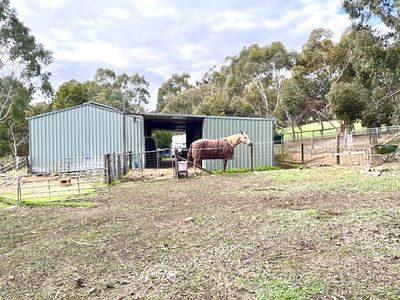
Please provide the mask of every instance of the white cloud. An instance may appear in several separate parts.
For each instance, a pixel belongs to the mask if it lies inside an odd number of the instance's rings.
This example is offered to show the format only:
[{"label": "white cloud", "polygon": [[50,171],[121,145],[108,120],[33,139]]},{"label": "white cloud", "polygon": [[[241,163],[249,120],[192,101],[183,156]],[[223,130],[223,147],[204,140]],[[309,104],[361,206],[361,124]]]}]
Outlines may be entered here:
[{"label": "white cloud", "polygon": [[173,73],[179,73],[175,71],[170,66],[164,65],[157,65],[153,67],[148,67],[147,70],[164,78],[164,79],[168,79]]},{"label": "white cloud", "polygon": [[57,9],[62,7],[68,1],[66,0],[38,0],[39,5],[44,8],[51,9]]},{"label": "white cloud", "polygon": [[166,4],[167,2],[168,1],[150,0],[143,1],[141,0],[135,0],[133,4],[137,10],[140,16],[144,17],[145,18],[155,18],[170,17],[176,19],[178,19],[180,15],[176,9],[171,5]]},{"label": "white cloud", "polygon": [[156,61],[158,61],[162,59],[162,58],[160,55],[153,52],[152,51],[152,50],[147,47],[141,47],[139,48],[129,49],[127,52],[130,57],[136,60]]},{"label": "white cloud", "polygon": [[181,46],[177,46],[176,49],[180,55],[181,58],[186,60],[195,59],[195,60],[205,54],[207,54],[211,51],[209,49],[201,45],[183,45]]},{"label": "white cloud", "polygon": [[264,23],[265,27],[273,29],[281,28],[287,26],[292,25],[294,25],[290,23],[292,22],[297,18],[311,14],[316,11],[316,12],[320,12],[320,5],[316,3],[316,4],[309,5],[297,10],[293,10],[288,12],[282,17],[276,20],[268,20],[264,21]]},{"label": "white cloud", "polygon": [[16,9],[18,15],[23,22],[28,16],[32,16],[37,15],[37,11],[36,13],[32,8],[31,10],[31,5],[28,5],[25,0],[12,0],[11,4],[10,5],[11,7]]},{"label": "white cloud", "polygon": [[244,12],[232,10],[226,10],[219,13],[215,13],[210,15],[207,19],[211,25],[212,31],[218,32],[231,29],[251,29],[256,27],[257,23],[253,17],[249,14]]},{"label": "white cloud", "polygon": [[325,5],[321,5],[316,3],[306,7],[303,10],[302,19],[298,23],[293,32],[300,33],[309,33],[314,29],[319,27],[326,28],[332,30],[336,39],[339,39],[341,35],[344,31],[351,23],[347,15],[338,13],[338,10],[341,4],[340,2],[335,0],[325,3]]},{"label": "white cloud", "polygon": [[123,20],[128,19],[131,15],[130,11],[128,9],[124,9],[119,7],[114,7],[106,10],[106,11],[103,15],[103,16],[113,18],[111,19],[116,19]]},{"label": "white cloud", "polygon": [[57,51],[54,52],[54,58],[57,60],[61,60],[77,62],[98,62],[117,67],[124,67],[129,66],[129,60],[124,53],[119,47],[103,42],[97,41],[92,42],[78,42],[72,43],[67,47],[63,47]]},{"label": "white cloud", "polygon": [[56,28],[53,28],[49,29],[49,31],[53,36],[53,37],[59,41],[65,41],[70,42],[74,40],[74,36],[72,32],[68,30],[64,29]]}]

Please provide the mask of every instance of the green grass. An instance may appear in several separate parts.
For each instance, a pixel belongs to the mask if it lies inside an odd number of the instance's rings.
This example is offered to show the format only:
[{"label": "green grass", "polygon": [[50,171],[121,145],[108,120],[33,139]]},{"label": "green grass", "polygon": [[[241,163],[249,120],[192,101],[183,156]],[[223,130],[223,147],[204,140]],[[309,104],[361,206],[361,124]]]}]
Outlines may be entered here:
[{"label": "green grass", "polygon": [[[314,138],[318,138],[322,136],[320,136],[321,124],[318,122],[313,122],[315,123],[311,123],[303,125],[302,128],[303,133],[302,136],[303,139],[308,139],[312,138],[313,135],[311,131],[315,131],[314,134]],[[324,127],[324,136],[336,135],[335,134],[335,130],[333,130],[334,128],[329,122],[325,121],[324,123],[323,121]],[[292,138],[292,130],[289,126],[283,130],[284,134],[284,139],[287,140],[291,140]],[[357,123],[353,126],[355,130],[359,130],[363,128],[361,124],[362,123]],[[338,121],[334,120],[330,123],[333,123],[339,129],[340,125]],[[295,132],[299,133],[299,139],[300,137],[300,132],[301,132],[299,128],[295,128]]]},{"label": "green grass", "polygon": [[[94,202],[86,201],[87,198],[91,198],[99,195],[95,189],[82,189],[80,196],[76,195],[75,191],[64,192],[64,194],[60,195],[54,194],[49,198],[47,195],[43,197],[31,198],[28,191],[24,190],[25,194],[22,195],[21,205],[26,206],[35,206],[39,207],[48,206],[78,207],[97,207],[97,204]],[[6,197],[0,197],[0,207],[5,207],[9,205],[16,205],[17,201],[15,195],[10,195]]]},{"label": "green grass", "polygon": [[309,274],[300,282],[296,282],[296,280],[276,275],[269,270],[268,274],[258,275],[255,276],[255,280],[261,287],[260,291],[257,296],[256,300],[302,300],[309,299],[325,291],[327,287],[325,283],[317,276],[313,274]]},{"label": "green grass", "polygon": [[[242,173],[250,172],[250,169],[248,168],[229,168],[231,169],[226,169],[225,173],[229,174]],[[281,167],[271,166],[261,166],[253,169],[255,170],[253,171],[268,171],[279,170],[280,168]],[[223,171],[221,170],[217,170],[219,171],[213,171],[214,174],[223,174]]]},{"label": "green grass", "polygon": [[37,207],[50,206],[74,207],[81,207],[92,208],[97,207],[97,204],[93,202],[86,201],[72,200],[67,200],[49,201],[45,201],[27,200],[22,202],[22,205],[27,206]]}]

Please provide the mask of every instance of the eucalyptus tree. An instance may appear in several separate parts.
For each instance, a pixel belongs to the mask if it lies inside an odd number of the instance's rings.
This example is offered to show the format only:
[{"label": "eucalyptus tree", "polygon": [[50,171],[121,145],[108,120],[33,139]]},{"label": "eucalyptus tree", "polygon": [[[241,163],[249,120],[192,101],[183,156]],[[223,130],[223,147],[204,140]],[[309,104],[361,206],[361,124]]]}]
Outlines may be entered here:
[{"label": "eucalyptus tree", "polygon": [[[244,49],[236,56],[228,58],[228,73],[226,87],[229,96],[247,95],[247,99],[250,101],[250,105],[254,107],[256,113],[266,116],[275,116],[280,104],[282,84],[283,80],[289,76],[290,71],[296,60],[296,53],[288,51],[281,42],[275,42],[265,47],[257,45],[252,45]],[[254,90],[258,92],[258,97],[254,97]]]},{"label": "eucalyptus tree", "polygon": [[349,130],[353,130],[355,121],[361,120],[363,111],[366,107],[367,103],[366,99],[368,99],[368,90],[361,85],[357,82],[348,83],[346,82],[340,82],[338,83],[334,83],[330,91],[327,96],[331,104],[333,114],[340,120],[344,122],[344,126]]},{"label": "eucalyptus tree", "polygon": [[398,38],[400,33],[400,1],[396,0],[344,0],[343,6],[345,10],[357,25],[370,26],[373,24],[377,24],[377,19],[385,26],[389,29],[388,35],[393,36]]},{"label": "eucalyptus tree", "polygon": [[45,49],[41,44],[36,42],[35,38],[31,35],[29,30],[18,18],[16,11],[10,7],[10,0],[4,0],[0,2],[0,77],[1,81],[0,102],[0,122],[6,121],[10,116],[12,105],[18,95],[16,83],[21,84],[32,93],[39,89],[47,95],[51,94],[52,90],[49,81],[50,73],[44,71],[44,67],[52,62],[51,52]]},{"label": "eucalyptus tree", "polygon": [[330,103],[327,97],[333,83],[350,81],[354,75],[351,62],[351,53],[349,46],[348,33],[345,32],[338,43],[334,43],[332,39],[333,34],[330,30],[319,28],[312,31],[307,41],[303,46],[295,66],[293,68],[293,80],[298,83],[292,83],[300,89],[307,107],[308,118],[316,118],[320,122],[323,133],[323,121],[330,121],[331,115]]},{"label": "eucalyptus tree", "polygon": [[150,96],[148,89],[149,87],[149,82],[141,75],[137,73],[130,75],[124,73],[120,74],[116,74],[113,70],[100,68],[97,71],[93,82],[85,82],[88,87],[89,96],[94,100],[128,112],[135,113],[144,112],[144,105],[148,104]]},{"label": "eucalyptus tree", "polygon": [[174,74],[165,82],[161,86],[158,90],[157,99],[157,109],[156,107],[157,112],[162,112],[167,105],[169,100],[171,100],[179,94],[193,87],[189,82],[190,77],[189,73],[184,73],[180,74]]},{"label": "eucalyptus tree", "polygon": [[63,83],[57,91],[52,105],[53,109],[59,109],[78,105],[91,100],[114,107],[122,111],[126,111],[132,113],[144,112],[144,105],[148,103],[150,95],[148,91],[149,84],[144,77],[137,73],[130,75],[125,73],[117,74],[112,69],[107,69],[99,68],[96,72],[93,80],[81,83],[73,79]]},{"label": "eucalyptus tree", "polygon": [[55,94],[54,100],[51,107],[55,110],[62,109],[78,105],[88,101],[89,100],[88,91],[88,87],[84,84],[77,81],[73,79],[66,82],[60,85]]}]

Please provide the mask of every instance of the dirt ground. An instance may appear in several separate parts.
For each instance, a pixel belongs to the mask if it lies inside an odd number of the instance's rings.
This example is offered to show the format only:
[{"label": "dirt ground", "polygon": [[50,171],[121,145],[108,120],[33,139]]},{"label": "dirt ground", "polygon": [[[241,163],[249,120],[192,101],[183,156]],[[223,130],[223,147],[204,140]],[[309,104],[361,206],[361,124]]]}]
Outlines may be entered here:
[{"label": "dirt ground", "polygon": [[0,299],[400,299],[400,253],[400,163],[383,164],[380,177],[364,173],[364,166],[333,166],[224,175],[201,176],[185,180],[170,180],[120,183],[112,187],[112,199],[99,202],[97,208],[43,207],[37,208],[0,206]]}]

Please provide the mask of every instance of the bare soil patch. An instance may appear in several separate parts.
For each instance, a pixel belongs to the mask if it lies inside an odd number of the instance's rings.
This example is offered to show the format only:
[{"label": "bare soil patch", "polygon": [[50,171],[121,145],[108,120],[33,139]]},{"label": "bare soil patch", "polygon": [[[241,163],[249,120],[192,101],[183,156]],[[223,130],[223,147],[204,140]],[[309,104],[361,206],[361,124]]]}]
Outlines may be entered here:
[{"label": "bare soil patch", "polygon": [[400,253],[400,164],[389,164],[379,177],[366,176],[361,167],[322,167],[224,175],[202,176],[186,180],[173,180],[120,183],[112,188],[112,199],[99,201],[97,208],[66,208],[52,207],[30,208],[0,207],[0,299],[254,299],[399,299]]}]

